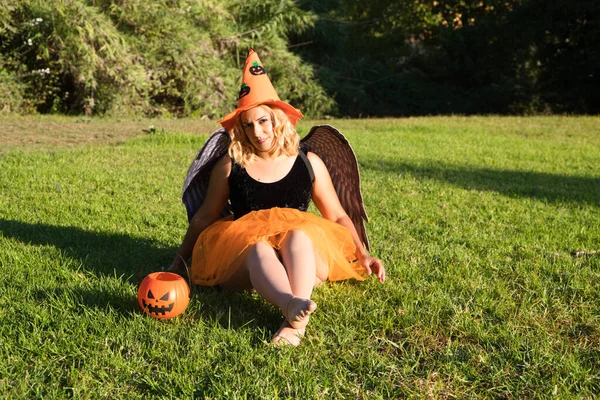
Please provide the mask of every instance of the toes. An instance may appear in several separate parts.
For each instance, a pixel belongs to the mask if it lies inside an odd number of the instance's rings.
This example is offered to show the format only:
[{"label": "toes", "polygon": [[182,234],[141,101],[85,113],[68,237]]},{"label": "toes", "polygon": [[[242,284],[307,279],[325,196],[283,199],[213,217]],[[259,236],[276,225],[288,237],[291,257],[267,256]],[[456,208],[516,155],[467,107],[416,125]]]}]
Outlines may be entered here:
[{"label": "toes", "polygon": [[317,304],[309,299],[305,299],[296,297],[293,297],[288,303],[285,310],[284,315],[291,326],[296,329],[300,329],[305,327],[308,322],[310,314],[316,310]]}]

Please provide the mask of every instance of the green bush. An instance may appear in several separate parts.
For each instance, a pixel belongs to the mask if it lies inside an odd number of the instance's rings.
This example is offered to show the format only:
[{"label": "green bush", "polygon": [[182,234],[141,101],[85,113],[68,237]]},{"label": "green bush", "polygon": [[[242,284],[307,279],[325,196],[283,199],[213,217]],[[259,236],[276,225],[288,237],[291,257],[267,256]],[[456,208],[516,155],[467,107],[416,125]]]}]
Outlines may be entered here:
[{"label": "green bush", "polygon": [[15,79],[13,75],[8,72],[4,67],[2,58],[0,58],[0,114],[20,113],[20,114],[32,112],[35,108],[31,102],[26,101],[23,94],[27,91],[28,86]]},{"label": "green bush", "polygon": [[[0,31],[0,53],[4,60],[2,82],[11,80],[11,85],[2,83],[3,91],[11,97],[10,103],[29,104],[39,112],[102,114],[142,113],[147,115],[220,117],[229,111],[236,103],[243,61],[250,47],[255,48],[271,71],[270,75],[281,96],[313,117],[329,112],[334,102],[314,79],[312,67],[288,51],[286,35],[291,32],[300,32],[313,24],[313,15],[298,9],[292,0],[200,2],[186,0],[172,1],[163,0],[148,2],[96,0],[51,1],[31,0],[18,1],[10,0],[2,9]],[[6,106],[3,112],[24,111],[24,107]]]}]

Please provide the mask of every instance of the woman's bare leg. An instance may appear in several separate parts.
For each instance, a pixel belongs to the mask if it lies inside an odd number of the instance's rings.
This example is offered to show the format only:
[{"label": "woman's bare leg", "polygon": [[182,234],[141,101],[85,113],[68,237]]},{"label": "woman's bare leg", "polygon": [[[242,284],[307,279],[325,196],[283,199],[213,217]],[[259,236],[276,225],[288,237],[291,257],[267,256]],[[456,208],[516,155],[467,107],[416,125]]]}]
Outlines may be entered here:
[{"label": "woman's bare leg", "polygon": [[247,268],[252,285],[258,294],[271,303],[283,310],[284,310],[293,297],[291,286],[285,269],[278,257],[274,249],[266,242],[259,242],[249,248],[246,254],[245,262],[243,268]]},{"label": "woman's bare leg", "polygon": [[[274,249],[267,242],[260,242],[250,247],[246,255],[245,262],[242,267],[247,269],[252,285],[258,294],[265,299],[281,309],[285,317],[287,312],[288,306],[294,302],[294,297],[288,276],[285,268],[279,259]],[[301,329],[292,328],[286,320],[284,323],[287,327],[282,326],[273,338],[273,342],[277,344],[289,344],[294,346],[298,346],[304,333],[304,327]]]},{"label": "woman's bare leg", "polygon": [[246,254],[244,265],[240,269],[247,272],[252,285],[259,295],[281,309],[286,319],[273,339],[275,343],[282,339],[287,343],[297,346],[309,320],[309,315],[315,310],[317,305],[310,298],[314,285],[320,281],[316,276],[316,263],[313,245],[309,238],[301,231],[291,231],[285,236],[280,251],[281,261],[274,250],[268,242],[259,242],[249,248]]},{"label": "woman's bare leg", "polygon": [[316,304],[310,300],[313,288],[315,284],[316,270],[315,254],[312,242],[304,232],[295,230],[287,233],[282,243],[280,251],[281,257],[286,270],[292,292],[294,297],[289,303],[284,311],[286,317],[291,326],[298,329],[304,327],[308,322],[308,317],[316,308]]},{"label": "woman's bare leg", "polygon": [[316,273],[315,253],[312,243],[303,231],[289,231],[284,239],[280,251],[283,263],[286,269],[292,291],[294,296],[309,299],[311,296],[314,285]]},{"label": "woman's bare leg", "polygon": [[283,240],[280,254],[287,273],[294,298],[289,303],[284,311],[285,321],[273,338],[274,343],[285,342],[297,346],[305,332],[305,328],[309,321],[310,315],[317,307],[316,303],[310,300],[313,288],[322,281],[316,275],[316,259],[313,245],[309,238],[301,231],[290,231]]}]

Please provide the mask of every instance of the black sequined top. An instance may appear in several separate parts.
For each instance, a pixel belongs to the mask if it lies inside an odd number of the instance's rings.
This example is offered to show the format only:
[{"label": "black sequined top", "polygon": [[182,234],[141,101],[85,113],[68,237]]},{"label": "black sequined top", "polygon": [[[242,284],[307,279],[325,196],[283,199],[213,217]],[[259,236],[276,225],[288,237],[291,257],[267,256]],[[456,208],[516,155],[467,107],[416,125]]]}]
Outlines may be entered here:
[{"label": "black sequined top", "polygon": [[314,175],[311,166],[304,153],[300,152],[289,173],[279,181],[271,183],[264,183],[254,180],[241,165],[234,163],[229,178],[230,200],[235,220],[253,211],[275,207],[286,208],[293,208],[303,211],[307,211],[312,195],[312,183]]}]

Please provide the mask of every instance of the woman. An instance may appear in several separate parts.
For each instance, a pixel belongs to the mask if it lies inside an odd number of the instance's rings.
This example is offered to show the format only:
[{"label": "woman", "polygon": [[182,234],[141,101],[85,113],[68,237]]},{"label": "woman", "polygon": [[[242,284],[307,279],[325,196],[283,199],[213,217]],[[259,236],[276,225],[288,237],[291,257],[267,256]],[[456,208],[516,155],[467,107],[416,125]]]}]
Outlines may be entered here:
[{"label": "woman", "polygon": [[[212,170],[206,199],[192,218],[183,242],[169,270],[181,270],[185,260],[192,256],[191,279],[196,283],[234,289],[255,289],[258,294],[282,310],[285,321],[272,339],[276,343],[299,344],[311,314],[318,307],[310,298],[314,287],[334,275],[339,279],[364,279],[364,274],[374,273],[382,283],[385,278],[385,270],[380,260],[369,256],[352,222],[341,205],[324,162],[315,154],[298,152],[299,138],[293,126],[302,113],[279,99],[256,54],[251,50],[245,65],[242,88],[237,108],[220,122],[230,133],[232,141],[227,155],[221,158]],[[234,212],[233,218],[217,219],[229,199]],[[321,214],[322,218],[306,212],[311,198]]]}]

